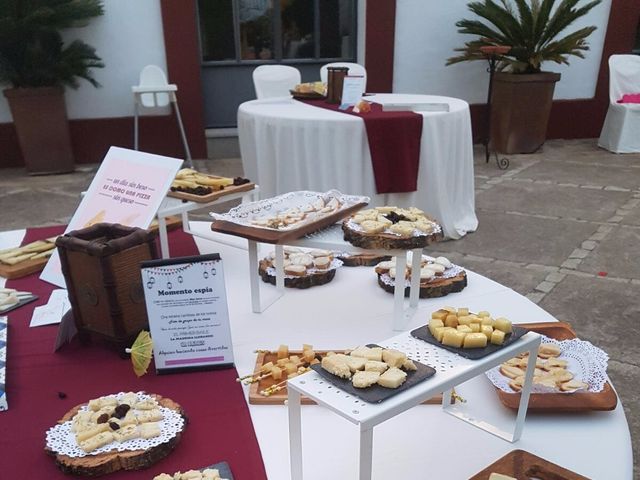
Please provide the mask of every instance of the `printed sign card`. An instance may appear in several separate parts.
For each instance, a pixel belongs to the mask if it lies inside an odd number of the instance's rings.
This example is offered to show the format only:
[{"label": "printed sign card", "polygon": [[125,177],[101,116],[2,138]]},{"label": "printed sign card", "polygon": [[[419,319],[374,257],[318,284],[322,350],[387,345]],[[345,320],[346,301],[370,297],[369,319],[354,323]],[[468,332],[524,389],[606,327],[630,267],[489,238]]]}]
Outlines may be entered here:
[{"label": "printed sign card", "polygon": [[[69,223],[65,232],[81,229],[100,222],[117,223],[130,227],[148,228],[182,164],[183,160],[115,147],[111,147],[108,152],[74,215]],[[66,289],[61,269],[59,257],[56,251],[52,256],[41,275],[40,279]]]},{"label": "printed sign card", "polygon": [[343,83],[343,89],[340,109],[343,110],[356,105],[360,100],[364,94],[365,80],[363,76],[345,76]]},{"label": "printed sign card", "polygon": [[233,367],[233,354],[222,259],[217,253],[200,256],[148,261],[141,264],[141,273],[151,334],[153,340],[155,365],[158,373],[168,373],[193,369],[212,368],[222,366]]}]

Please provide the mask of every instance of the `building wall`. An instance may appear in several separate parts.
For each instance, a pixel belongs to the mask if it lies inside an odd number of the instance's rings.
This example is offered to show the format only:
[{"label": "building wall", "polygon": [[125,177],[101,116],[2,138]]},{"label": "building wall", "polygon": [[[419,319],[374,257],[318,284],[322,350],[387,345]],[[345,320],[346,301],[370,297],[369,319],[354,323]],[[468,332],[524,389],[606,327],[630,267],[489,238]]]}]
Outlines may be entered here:
[{"label": "building wall", "polygon": [[[458,34],[455,22],[464,18],[475,18],[474,14],[467,9],[467,2],[460,0],[397,0],[396,11],[393,92],[437,94],[461,98],[473,104],[486,102],[488,79],[485,62],[466,62],[446,67],[446,59],[454,55],[453,49],[463,46],[473,36]],[[611,0],[605,0],[585,17],[576,21],[566,33],[594,24],[599,28],[589,37],[590,51],[586,52],[586,58],[571,57],[569,66],[548,62],[543,65],[543,69],[562,73],[562,79],[556,86],[554,99],[571,99],[592,98],[595,93],[611,4]]]},{"label": "building wall", "polygon": [[[93,20],[87,27],[65,31],[66,40],[81,39],[93,46],[105,64],[104,69],[94,69],[95,77],[103,87],[96,89],[84,80],[80,80],[81,87],[76,90],[67,87],[66,92],[67,113],[70,119],[86,119],[116,117],[125,117],[133,114],[133,104],[131,92],[131,86],[138,83],[138,76],[144,65],[155,64],[167,71],[160,4],[160,0],[109,0],[104,2],[105,14]],[[0,96],[0,123],[7,123],[13,121],[5,97]]]}]

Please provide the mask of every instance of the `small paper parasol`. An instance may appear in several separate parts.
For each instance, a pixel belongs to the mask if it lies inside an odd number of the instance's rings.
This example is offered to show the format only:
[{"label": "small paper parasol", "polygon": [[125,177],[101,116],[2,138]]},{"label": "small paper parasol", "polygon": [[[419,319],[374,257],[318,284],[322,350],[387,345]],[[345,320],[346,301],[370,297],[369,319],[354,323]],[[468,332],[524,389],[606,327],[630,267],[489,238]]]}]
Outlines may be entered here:
[{"label": "small paper parasol", "polygon": [[140,377],[146,373],[152,357],[153,347],[153,343],[149,331],[141,331],[131,347],[126,349],[125,352],[131,354],[131,359],[134,371],[137,376]]}]

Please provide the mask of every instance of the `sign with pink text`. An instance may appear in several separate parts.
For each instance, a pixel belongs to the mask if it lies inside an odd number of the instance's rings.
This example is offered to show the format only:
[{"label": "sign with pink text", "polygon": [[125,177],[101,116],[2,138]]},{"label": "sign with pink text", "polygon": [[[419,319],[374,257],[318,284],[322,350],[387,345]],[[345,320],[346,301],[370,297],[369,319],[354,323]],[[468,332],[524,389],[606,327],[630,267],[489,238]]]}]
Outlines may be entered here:
[{"label": "sign with pink text", "polygon": [[[100,166],[80,204],[68,225],[64,233],[85,228],[98,223],[116,223],[131,227],[148,228],[153,220],[175,177],[182,164],[182,160],[116,147],[111,147]],[[56,251],[42,271],[40,279],[65,288],[65,282],[61,270],[60,261]]]}]

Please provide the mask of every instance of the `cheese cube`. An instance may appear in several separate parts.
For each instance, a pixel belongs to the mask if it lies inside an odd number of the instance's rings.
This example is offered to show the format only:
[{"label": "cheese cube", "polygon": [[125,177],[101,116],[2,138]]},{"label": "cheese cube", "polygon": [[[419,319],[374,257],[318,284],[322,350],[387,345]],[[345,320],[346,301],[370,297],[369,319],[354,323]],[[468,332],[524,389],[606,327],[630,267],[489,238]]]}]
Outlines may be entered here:
[{"label": "cheese cube", "polygon": [[350,353],[351,356],[364,358],[368,360],[382,361],[382,348],[378,347],[370,348],[365,346],[363,347],[359,347],[354,350]]},{"label": "cheese cube", "polygon": [[473,323],[469,325],[471,326],[470,327],[473,333],[479,333],[481,330],[481,325],[478,323]]},{"label": "cheese cube", "polygon": [[436,327],[437,328],[444,327],[444,323],[442,320],[438,319],[432,319],[429,321],[429,325],[428,327],[431,334],[435,336]]},{"label": "cheese cube", "polygon": [[443,310],[453,314],[456,314],[456,308],[448,306],[445,306],[440,309],[441,310]]},{"label": "cheese cube", "polygon": [[435,339],[439,342],[442,342],[442,339],[445,331],[448,330],[456,330],[451,327],[439,327],[441,328],[437,328],[435,334],[433,335]]},{"label": "cheese cube", "polygon": [[489,317],[490,317],[490,313],[487,311],[479,311],[477,315],[482,318]]},{"label": "cheese cube", "polygon": [[305,349],[303,353],[303,360],[308,363],[315,359],[315,351],[312,349]]},{"label": "cheese cube", "polygon": [[495,320],[494,324],[494,328],[502,331],[507,334],[512,333],[512,325],[511,321],[503,317],[500,317]]},{"label": "cheese cube", "polygon": [[472,333],[472,327],[471,329],[470,325],[458,325],[457,330],[461,332],[470,333]]},{"label": "cheese cube", "polygon": [[330,373],[339,377],[344,378],[351,378],[351,371],[347,363],[337,355],[323,357],[321,364],[322,368],[326,370]]},{"label": "cheese cube", "polygon": [[354,357],[345,355],[344,358],[350,369],[352,373],[359,370],[363,370],[367,360],[366,358],[358,357]]},{"label": "cheese cube", "polygon": [[469,316],[458,316],[458,319],[459,325],[469,325],[471,322],[472,318]]},{"label": "cheese cube", "polygon": [[471,333],[466,335],[464,341],[464,345],[463,343],[464,348],[481,348],[486,347],[487,343],[487,338],[485,334],[479,333]]},{"label": "cheese cube", "polygon": [[481,328],[481,333],[482,333],[487,336],[487,338],[490,342],[493,330],[493,329],[491,326],[487,325],[482,325]]},{"label": "cheese cube", "polygon": [[289,353],[288,346],[286,345],[280,345],[280,346],[277,352],[277,359],[284,359],[289,357]]},{"label": "cheese cube", "polygon": [[444,321],[445,326],[454,328],[458,326],[459,322],[458,317],[455,315],[451,314],[446,317],[445,322]]},{"label": "cheese cube", "polygon": [[313,350],[312,345],[307,344],[303,344],[302,351],[303,349],[303,353],[304,352],[308,350]]},{"label": "cheese cube", "polygon": [[269,372],[273,366],[273,362],[269,362],[264,364],[260,367],[260,371],[264,373]]},{"label": "cheese cube", "polygon": [[444,332],[442,340],[442,344],[453,347],[458,348],[462,347],[464,339],[467,333],[461,332],[453,329]]},{"label": "cheese cube", "polygon": [[402,366],[402,370],[403,369],[406,371],[417,371],[417,367],[414,362],[410,359],[406,359]]},{"label": "cheese cube", "polygon": [[482,318],[474,314],[470,314],[469,316],[471,320],[471,323],[481,323]]},{"label": "cheese cube", "polygon": [[460,307],[462,308],[458,308],[457,312],[458,316],[465,316],[469,315],[469,309],[466,307]]},{"label": "cheese cube", "polygon": [[366,361],[364,369],[366,371],[372,371],[380,373],[382,373],[388,369],[389,367],[385,362],[371,361]]},{"label": "cheese cube", "polygon": [[502,345],[504,342],[505,337],[505,333],[503,331],[499,330],[494,330],[492,333],[491,338],[490,340],[492,344],[497,345]]},{"label": "cheese cube", "polygon": [[379,379],[381,375],[380,372],[372,371],[359,371],[354,374],[352,379],[352,383],[355,388],[366,388],[376,383]]},{"label": "cheese cube", "polygon": [[278,359],[276,363],[277,366],[283,367],[285,367],[283,366],[290,362],[289,361],[288,357],[286,358]]},{"label": "cheese cube", "polygon": [[284,370],[285,370],[288,375],[297,371],[297,365],[293,363],[289,362],[284,365]]},{"label": "cheese cube", "polygon": [[296,355],[293,355],[289,357],[290,361],[290,362],[296,364],[296,365],[300,363],[300,357]]},{"label": "cheese cube", "polygon": [[275,366],[271,368],[271,375],[274,380],[280,380],[282,377],[282,370],[280,367],[276,366]]},{"label": "cheese cube", "polygon": [[449,313],[448,311],[444,310],[439,310],[437,311],[432,313],[431,318],[433,319],[437,319],[443,321]]},{"label": "cheese cube", "polygon": [[481,325],[487,325],[492,327],[493,329],[494,321],[491,317],[481,317]]},{"label": "cheese cube", "polygon": [[404,353],[396,350],[390,349],[385,349],[382,353],[382,357],[384,362],[388,364],[391,367],[396,367],[398,368],[402,366],[407,357]]},{"label": "cheese cube", "polygon": [[398,388],[406,380],[407,374],[401,370],[395,367],[389,369],[381,375],[377,382],[381,386],[387,388]]}]

